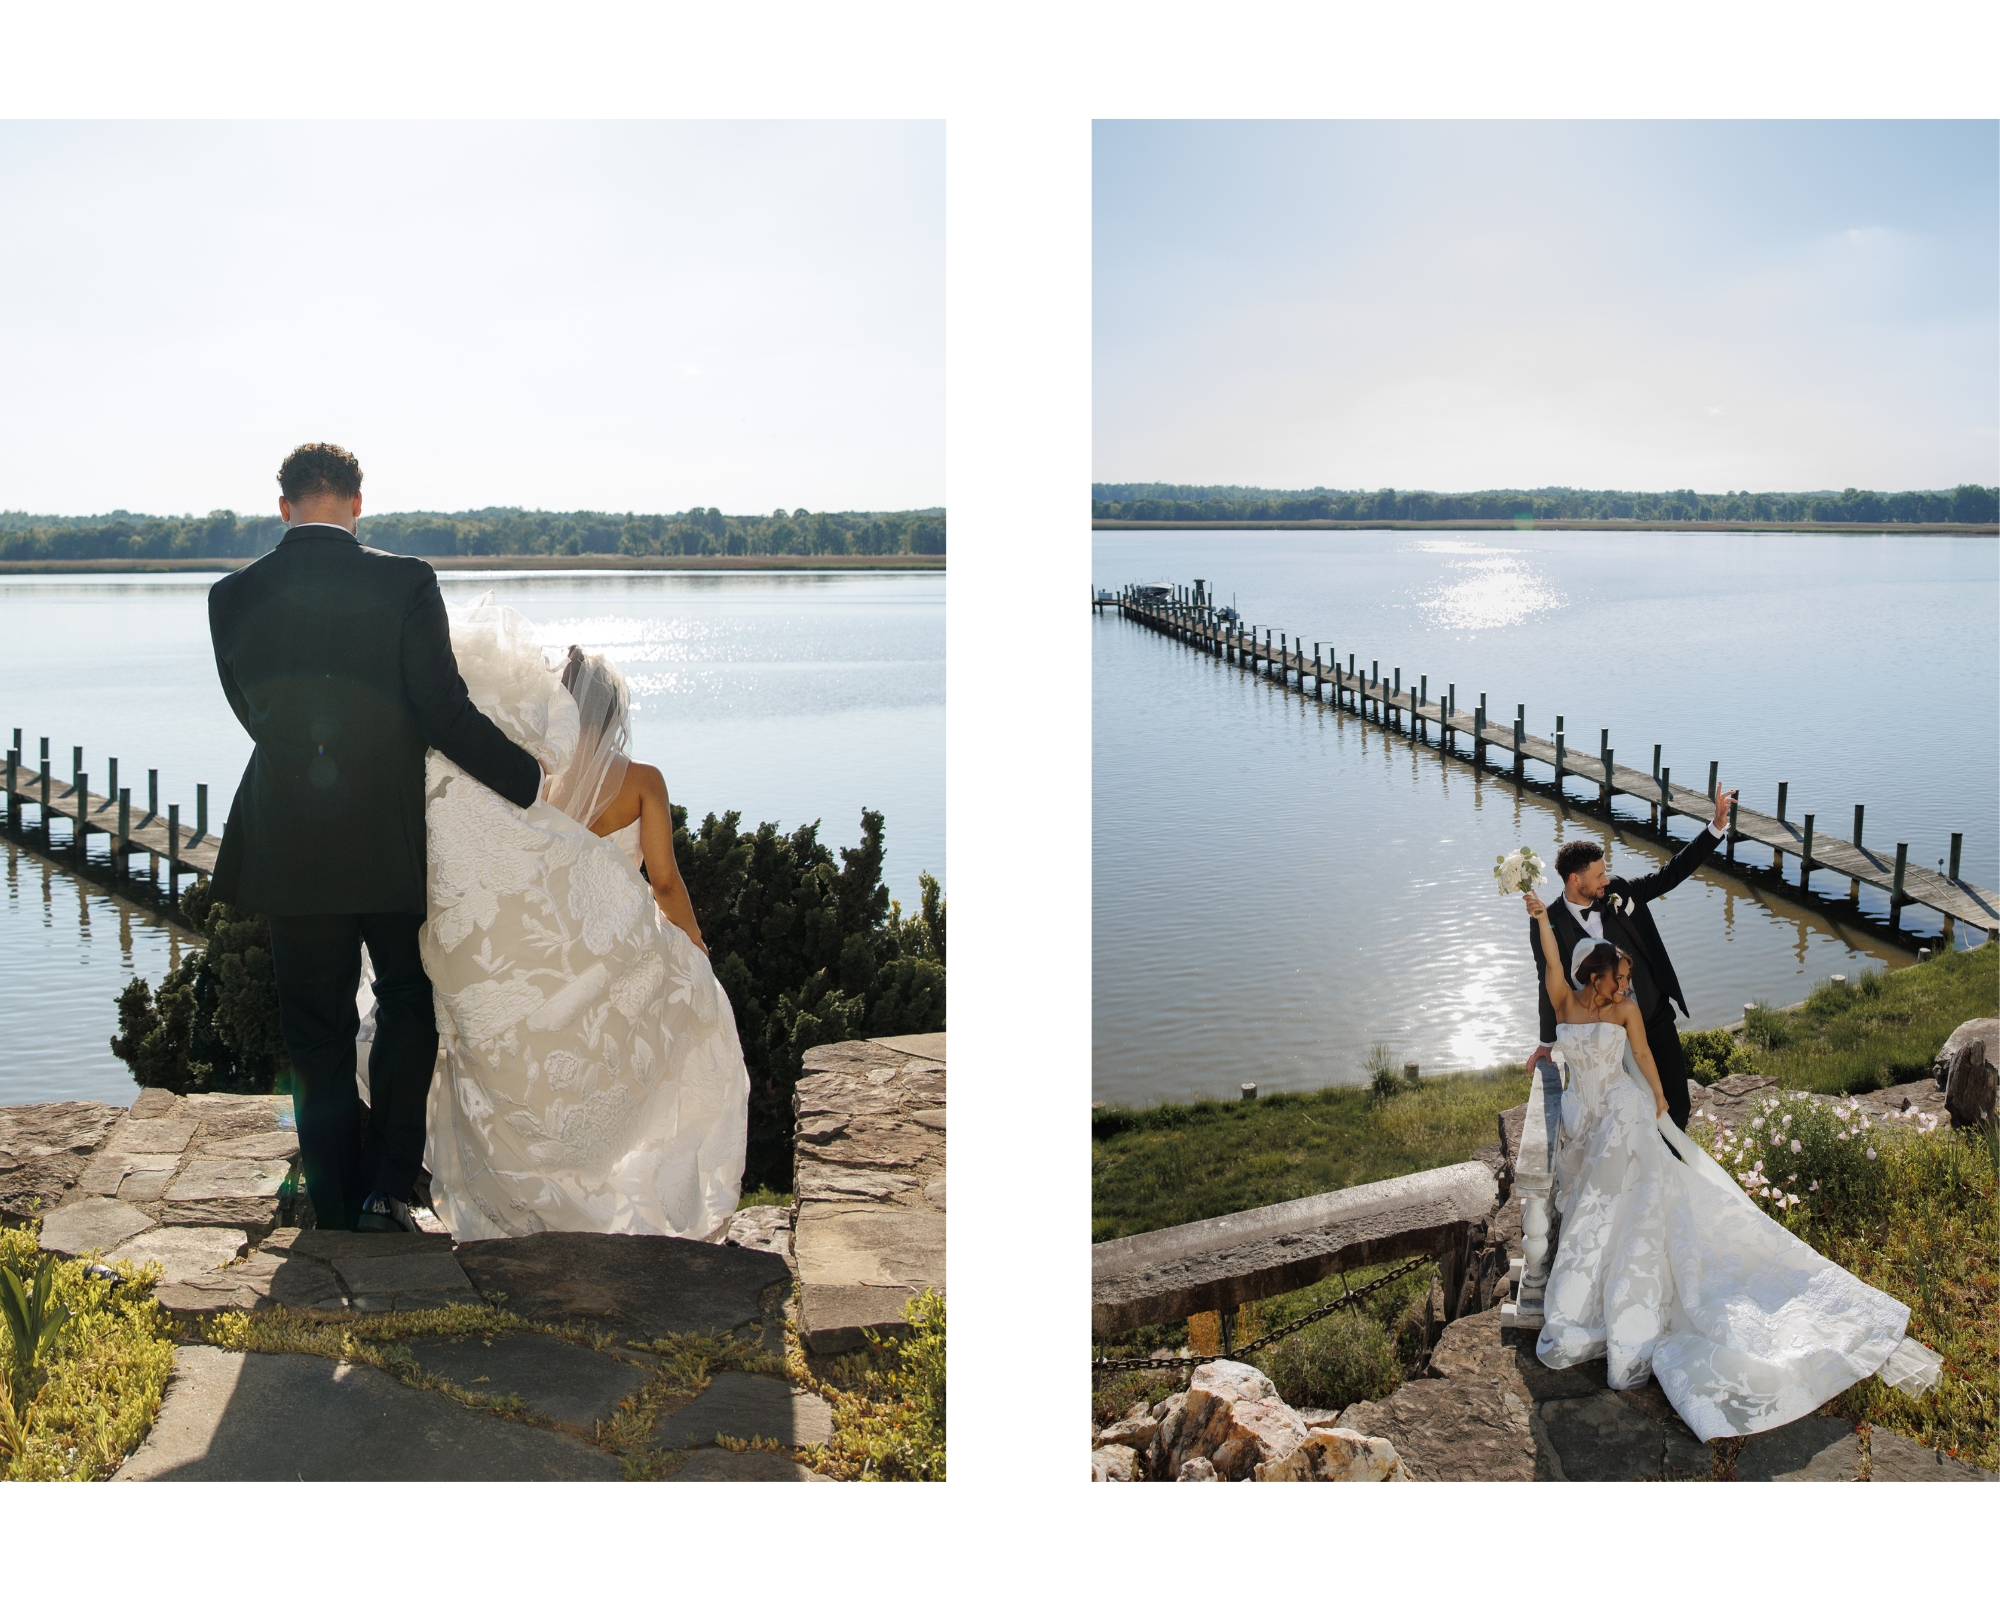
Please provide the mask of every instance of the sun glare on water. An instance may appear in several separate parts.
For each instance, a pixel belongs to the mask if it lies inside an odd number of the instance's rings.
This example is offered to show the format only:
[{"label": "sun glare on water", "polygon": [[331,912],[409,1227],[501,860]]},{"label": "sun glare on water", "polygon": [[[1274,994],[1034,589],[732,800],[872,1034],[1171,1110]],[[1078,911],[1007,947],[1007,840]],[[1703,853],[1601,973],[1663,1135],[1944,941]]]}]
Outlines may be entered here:
[{"label": "sun glare on water", "polygon": [[1566,597],[1546,581],[1523,557],[1524,552],[1441,541],[1421,543],[1417,548],[1428,553],[1469,557],[1449,562],[1449,576],[1418,603],[1433,626],[1450,631],[1473,632],[1521,624],[1566,606]]}]

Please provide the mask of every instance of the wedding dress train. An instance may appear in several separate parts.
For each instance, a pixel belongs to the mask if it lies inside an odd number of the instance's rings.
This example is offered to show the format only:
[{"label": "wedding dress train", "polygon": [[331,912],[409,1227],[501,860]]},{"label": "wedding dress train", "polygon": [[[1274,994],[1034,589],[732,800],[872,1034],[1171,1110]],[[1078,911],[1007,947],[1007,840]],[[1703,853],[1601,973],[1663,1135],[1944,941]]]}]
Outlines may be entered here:
[{"label": "wedding dress train", "polygon": [[1762,1211],[1712,1158],[1656,1110],[1622,1027],[1593,1023],[1558,1025],[1557,1057],[1569,1070],[1562,1101],[1563,1145],[1557,1161],[1562,1225],[1536,1351],[1546,1365],[1562,1368],[1604,1356],[1612,1388],[1636,1388],[1652,1375],[1688,1426],[1701,1440],[1758,1433],[1797,1419],[1872,1373],[1914,1396],[1937,1381],[1940,1358],[1904,1335],[1909,1309],[1828,1261]]},{"label": "wedding dress train", "polygon": [[[748,1079],[730,1005],[704,954],[660,912],[636,865],[636,839],[601,838],[544,799],[522,812],[433,750],[426,771],[428,917],[421,934],[422,959],[432,980],[443,1054],[431,1089],[426,1157],[437,1214],[460,1240],[555,1230],[713,1237],[723,1231],[739,1197],[747,1126]],[[469,609],[449,608],[454,652],[474,704],[550,771],[562,772],[577,753],[578,707],[545,661],[526,619],[488,597]]]}]

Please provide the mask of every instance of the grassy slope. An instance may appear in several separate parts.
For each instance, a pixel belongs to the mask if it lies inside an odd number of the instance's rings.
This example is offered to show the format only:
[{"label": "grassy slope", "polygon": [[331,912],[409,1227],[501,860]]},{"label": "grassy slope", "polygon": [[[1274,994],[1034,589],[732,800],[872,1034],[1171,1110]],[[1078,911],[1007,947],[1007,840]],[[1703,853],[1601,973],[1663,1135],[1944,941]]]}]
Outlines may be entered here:
[{"label": "grassy slope", "polygon": [[1200,1102],[1136,1112],[1114,1108],[1098,1113],[1093,1122],[1093,1243],[1458,1162],[1497,1138],[1496,1113],[1527,1098],[1527,1075],[1517,1068],[1489,1072],[1441,1075],[1380,1102],[1361,1087],[1269,1096],[1254,1102]]},{"label": "grassy slope", "polygon": [[1755,1065],[1747,1070],[1776,1075],[1784,1086],[1821,1093],[1860,1093],[1925,1076],[1936,1051],[1956,1026],[1970,1018],[2000,1014],[2000,941],[1990,940],[1975,950],[1950,952],[1914,966],[1842,986],[1822,985],[1797,1011],[1753,1013],[1745,1025],[1746,1043]]}]

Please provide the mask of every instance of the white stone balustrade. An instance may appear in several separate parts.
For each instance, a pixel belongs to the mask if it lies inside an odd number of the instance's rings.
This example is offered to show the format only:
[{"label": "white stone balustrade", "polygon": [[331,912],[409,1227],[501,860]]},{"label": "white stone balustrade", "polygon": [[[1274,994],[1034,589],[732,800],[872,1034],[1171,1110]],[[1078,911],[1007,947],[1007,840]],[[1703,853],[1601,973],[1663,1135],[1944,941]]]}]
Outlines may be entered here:
[{"label": "white stone balustrade", "polygon": [[1523,1255],[1512,1264],[1515,1294],[1502,1309],[1502,1326],[1529,1329],[1542,1327],[1544,1295],[1553,1240],[1560,1214],[1560,1198],[1556,1179],[1557,1153],[1561,1137],[1561,1069],[1554,1061],[1543,1060],[1531,1076],[1531,1087],[1520,1147],[1514,1163],[1513,1191],[1521,1197]]}]

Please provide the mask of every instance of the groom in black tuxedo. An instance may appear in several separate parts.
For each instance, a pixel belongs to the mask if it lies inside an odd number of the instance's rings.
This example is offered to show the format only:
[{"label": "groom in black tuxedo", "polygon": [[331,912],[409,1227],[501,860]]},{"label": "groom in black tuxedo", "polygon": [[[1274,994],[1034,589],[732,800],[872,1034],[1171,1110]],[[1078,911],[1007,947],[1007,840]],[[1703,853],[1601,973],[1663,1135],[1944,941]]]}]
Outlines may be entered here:
[{"label": "groom in black tuxedo", "polygon": [[[1567,973],[1575,946],[1588,936],[1608,940],[1632,959],[1631,991],[1646,1024],[1646,1034],[1673,1122],[1685,1132],[1691,1111],[1687,1064],[1674,1017],[1675,1004],[1685,1016],[1689,1010],[1667,952],[1653,921],[1649,904],[1687,879],[1720,841],[1735,791],[1718,792],[1712,824],[1679,850],[1665,868],[1636,880],[1608,875],[1601,846],[1581,839],[1562,846],[1554,863],[1564,886],[1562,897],[1549,907],[1549,920]],[[1529,936],[1536,967],[1541,1041],[1527,1063],[1532,1068],[1549,1054],[1556,1039],[1556,1019],[1545,985],[1545,963],[1538,932],[1531,922]]]},{"label": "groom in black tuxedo", "polygon": [[[473,706],[455,663],[439,585],[427,562],[366,549],[356,540],[362,473],[354,456],[337,445],[301,445],[281,465],[279,510],[290,529],[271,553],[215,583],[208,595],[211,634],[222,691],[256,746],[230,809],[211,884],[215,898],[267,919],[307,1191],[320,1228],[410,1229],[409,1199],[422,1165],[428,1092],[438,1047],[431,987],[419,957],[418,932],[426,916],[424,773],[426,749],[435,747],[476,778],[524,809],[537,798],[542,769]],[[363,944],[373,964],[378,1026],[370,1057],[370,1109],[364,1133],[356,1076],[357,993]]]}]

